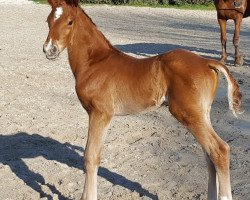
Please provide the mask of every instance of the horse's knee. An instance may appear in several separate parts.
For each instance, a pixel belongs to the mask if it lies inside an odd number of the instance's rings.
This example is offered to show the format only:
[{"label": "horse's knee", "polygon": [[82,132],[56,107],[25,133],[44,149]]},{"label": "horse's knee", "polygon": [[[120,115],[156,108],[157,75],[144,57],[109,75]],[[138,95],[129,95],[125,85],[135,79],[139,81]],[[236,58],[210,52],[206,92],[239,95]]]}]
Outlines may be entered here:
[{"label": "horse's knee", "polygon": [[238,47],[239,45],[239,37],[234,37],[233,39],[233,43],[235,47]]}]

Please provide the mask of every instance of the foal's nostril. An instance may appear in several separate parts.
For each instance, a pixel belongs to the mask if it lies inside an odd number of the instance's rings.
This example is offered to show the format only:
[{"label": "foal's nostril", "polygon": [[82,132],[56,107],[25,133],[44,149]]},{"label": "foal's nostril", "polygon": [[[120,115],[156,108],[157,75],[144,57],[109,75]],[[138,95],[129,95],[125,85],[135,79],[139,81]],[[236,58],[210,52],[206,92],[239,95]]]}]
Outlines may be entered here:
[{"label": "foal's nostril", "polygon": [[52,49],[53,53],[56,53],[57,51],[57,47],[55,45]]},{"label": "foal's nostril", "polygon": [[43,47],[43,51],[48,59],[53,60],[58,57],[60,52],[58,47],[55,43],[55,45],[50,41],[49,43],[45,43]]},{"label": "foal's nostril", "polygon": [[51,53],[54,54],[58,52],[58,50],[57,46],[53,46],[50,50]]}]

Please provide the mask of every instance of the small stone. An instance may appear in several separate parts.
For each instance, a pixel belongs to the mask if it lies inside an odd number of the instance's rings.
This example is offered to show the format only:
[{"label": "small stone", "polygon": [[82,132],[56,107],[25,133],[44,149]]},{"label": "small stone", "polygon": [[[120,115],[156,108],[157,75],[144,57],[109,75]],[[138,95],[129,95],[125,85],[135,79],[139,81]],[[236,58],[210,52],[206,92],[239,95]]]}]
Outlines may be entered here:
[{"label": "small stone", "polygon": [[57,194],[53,194],[53,200],[59,200],[58,195]]},{"label": "small stone", "polygon": [[244,81],[241,79],[239,79],[238,82],[240,85],[243,85]]}]

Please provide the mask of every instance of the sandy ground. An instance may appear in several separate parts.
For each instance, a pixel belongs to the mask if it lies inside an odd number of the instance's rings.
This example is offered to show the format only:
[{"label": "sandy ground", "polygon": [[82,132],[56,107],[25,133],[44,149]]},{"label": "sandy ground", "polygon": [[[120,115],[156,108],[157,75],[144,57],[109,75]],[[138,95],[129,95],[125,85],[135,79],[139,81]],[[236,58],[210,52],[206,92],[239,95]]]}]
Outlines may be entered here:
[{"label": "sandy ground", "polygon": [[[44,5],[37,5],[19,0],[14,4],[0,0],[0,134],[0,200],[73,199],[79,199],[82,192],[85,175],[82,170],[83,154],[86,139],[88,120],[86,112],[81,107],[74,91],[74,80],[67,61],[67,53],[62,54],[59,59],[53,62],[46,59],[42,51],[42,46],[48,31],[46,19],[51,7]],[[161,107],[155,111],[134,116],[115,117],[111,125],[104,147],[98,182],[99,199],[106,200],[158,200],[181,200],[186,199],[202,200],[206,199],[207,186],[207,174],[206,165],[201,148],[190,134],[169,113],[167,107]],[[120,49],[132,55],[139,57],[153,55],[177,48],[184,48],[205,56],[218,59],[220,54],[219,30],[215,11],[189,11],[170,9],[99,6],[87,6],[85,9],[109,40]],[[244,20],[241,33],[241,49],[245,57],[245,63],[243,67],[235,68],[232,64],[233,47],[231,42],[233,34],[233,22],[228,24],[228,42],[229,60],[228,65],[234,76],[240,84],[244,99],[244,106],[245,112],[239,119],[235,119],[228,109],[225,79],[221,79],[217,97],[213,105],[212,114],[212,119],[215,129],[223,139],[231,145],[231,167],[232,187],[234,200],[249,200],[250,194],[250,84],[250,18]]]}]

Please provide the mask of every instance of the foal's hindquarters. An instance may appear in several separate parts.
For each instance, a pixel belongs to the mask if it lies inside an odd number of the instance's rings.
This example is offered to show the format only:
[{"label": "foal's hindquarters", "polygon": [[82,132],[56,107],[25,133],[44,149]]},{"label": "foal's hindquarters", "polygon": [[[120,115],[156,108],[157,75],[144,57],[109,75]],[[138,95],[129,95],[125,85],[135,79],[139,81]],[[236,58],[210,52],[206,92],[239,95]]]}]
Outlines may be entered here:
[{"label": "foal's hindquarters", "polygon": [[[208,191],[208,200],[217,200],[219,193],[222,200],[232,200],[230,181],[229,164],[230,164],[229,157],[229,145],[221,139],[213,129],[210,119],[210,115],[211,105],[215,96],[218,84],[218,71],[224,71],[226,68],[217,61],[205,59],[190,53],[184,53],[179,60],[175,57],[171,62],[167,61],[166,73],[169,79],[168,92],[169,109],[172,115],[188,129],[201,145],[204,151],[208,167],[209,176]],[[236,84],[236,89],[238,93],[238,87]],[[229,84],[233,84],[236,82],[231,83],[229,79]],[[236,94],[241,97],[240,93]]]},{"label": "foal's hindquarters", "polygon": [[[216,133],[211,125],[210,116],[210,111],[212,102],[215,96],[218,83],[218,71],[220,71],[225,75],[229,85],[229,99],[231,102],[230,107],[234,112],[238,111],[241,96],[237,85],[225,66],[217,61],[205,59],[190,52],[181,50],[177,50],[158,56],[141,60],[128,57],[119,57],[118,67],[112,66],[112,64],[105,61],[101,71],[95,70],[96,76],[90,76],[89,81],[95,82],[95,89],[84,89],[80,83],[77,92],[80,100],[88,112],[89,116],[89,128],[88,139],[86,147],[85,158],[86,175],[84,191],[82,200],[97,200],[97,173],[100,160],[101,147],[110,122],[113,116],[117,114],[128,114],[146,110],[151,107],[160,105],[165,97],[168,99],[169,109],[173,116],[180,122],[187,127],[201,145],[205,153],[208,166],[209,177],[208,196],[208,200],[218,200],[218,193],[222,200],[232,200],[229,169],[229,146]],[[105,75],[105,70],[109,71],[112,76]],[[113,63],[118,57],[114,56],[112,58]],[[86,96],[88,92],[88,101]]]}]

